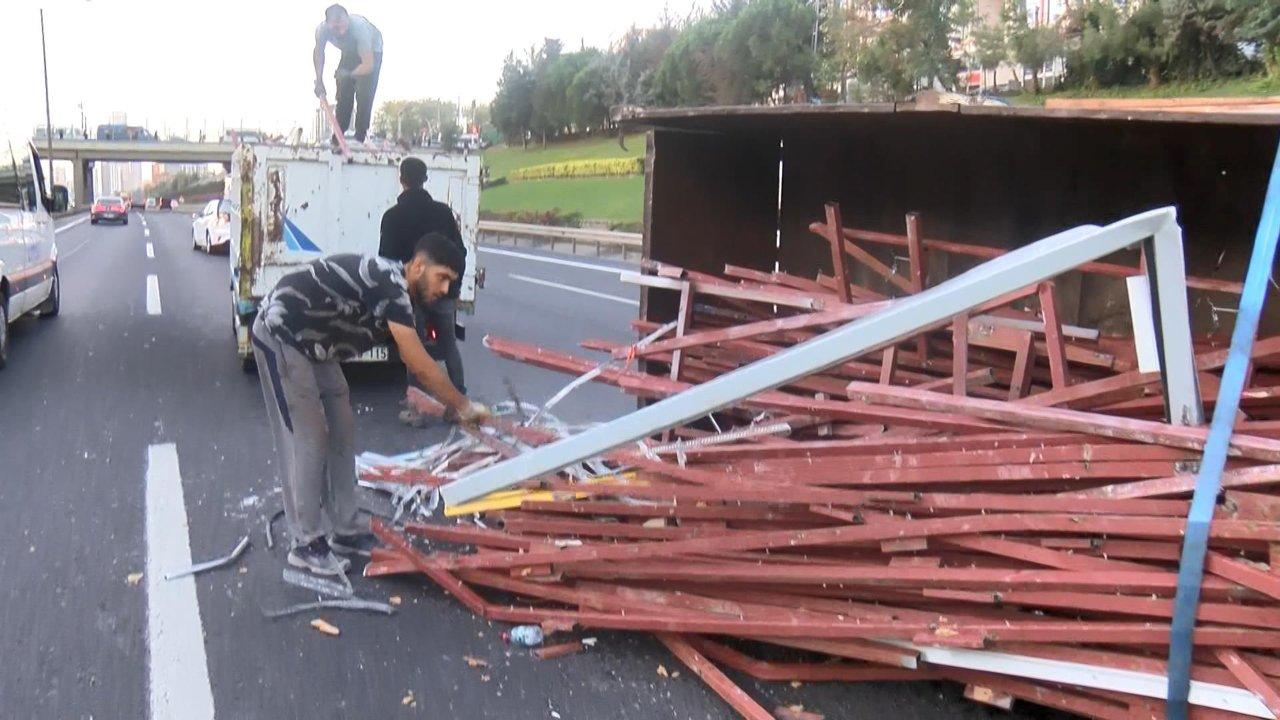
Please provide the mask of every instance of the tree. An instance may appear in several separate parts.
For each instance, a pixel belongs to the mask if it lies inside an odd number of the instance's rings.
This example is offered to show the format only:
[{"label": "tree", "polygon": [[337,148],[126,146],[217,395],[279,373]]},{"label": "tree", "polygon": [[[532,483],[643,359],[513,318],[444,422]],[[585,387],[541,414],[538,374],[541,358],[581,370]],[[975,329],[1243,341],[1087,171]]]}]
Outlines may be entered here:
[{"label": "tree", "polygon": [[996,75],[1001,63],[1009,57],[1009,50],[1003,29],[997,25],[984,24],[976,29],[973,34],[976,60],[983,71],[991,70],[991,86],[995,86],[997,80]]},{"label": "tree", "polygon": [[755,0],[741,9],[722,30],[715,44],[715,58],[720,67],[731,70],[724,75],[724,93],[730,103],[743,104],[767,100],[775,90],[794,85],[801,86],[808,92],[812,87],[815,60],[812,45],[814,25],[817,19],[813,8],[800,0]]},{"label": "tree", "polygon": [[617,79],[618,102],[627,105],[647,105],[656,102],[655,77],[666,53],[681,33],[673,19],[665,15],[657,27],[646,29],[631,28],[615,46],[612,55],[615,62],[613,69]]},{"label": "tree", "polygon": [[1158,2],[1153,0],[1144,3],[1123,22],[1121,43],[1124,54],[1132,58],[1135,63],[1143,69],[1149,87],[1158,86],[1162,80],[1162,74],[1168,58],[1168,41],[1162,8]]},{"label": "tree", "polygon": [[594,59],[599,56],[599,51],[592,49],[558,55],[546,61],[537,74],[537,81],[533,96],[533,127],[542,134],[544,141],[548,135],[554,137],[573,129],[575,124],[573,109],[570,103],[570,88],[576,76]]},{"label": "tree", "polygon": [[1239,39],[1257,44],[1259,50],[1268,74],[1273,77],[1280,76],[1280,4],[1273,0],[1228,0],[1228,7],[1232,15],[1232,21]]},{"label": "tree", "polygon": [[669,106],[694,106],[717,102],[725,102],[722,88],[725,72],[716,65],[715,46],[724,29],[733,21],[729,10],[709,15],[694,20],[684,28],[665,54],[654,76],[654,91],[656,102]]},{"label": "tree", "polygon": [[1048,26],[1041,26],[1028,29],[1013,38],[1012,47],[1014,57],[1017,62],[1031,71],[1034,92],[1038,95],[1041,91],[1039,75],[1043,67],[1062,54],[1062,45],[1061,38],[1056,29]]},{"label": "tree", "polygon": [[917,41],[917,34],[911,25],[895,17],[885,24],[862,56],[857,69],[860,80],[867,84],[872,91],[882,99],[895,100],[903,99],[915,90],[919,77],[910,56]]},{"label": "tree", "polygon": [[1033,27],[1029,24],[1025,6],[1021,0],[1006,0],[1001,13],[1011,54],[1014,60],[1032,73],[1033,90],[1037,94],[1041,91],[1039,75],[1043,67],[1054,59],[1062,55],[1064,48],[1061,36],[1055,28],[1042,25]]},{"label": "tree", "polygon": [[453,148],[456,143],[461,131],[455,115],[448,115],[442,117],[438,130],[441,145],[445,148]]},{"label": "tree", "polygon": [[883,99],[895,100],[903,98],[922,85],[927,86],[941,85],[946,88],[954,88],[962,64],[952,53],[952,38],[972,24],[974,4],[970,0],[879,0],[873,5],[872,16],[889,17],[879,23],[874,39],[869,43],[858,64],[858,79]]},{"label": "tree", "polygon": [[621,101],[620,76],[617,57],[596,52],[594,57],[589,58],[583,68],[574,77],[566,90],[570,117],[574,126],[580,131],[588,132],[593,129],[604,129],[608,127],[610,107]]},{"label": "tree", "polygon": [[373,121],[373,127],[376,133],[396,140],[413,143],[425,133],[434,135],[440,131],[439,127],[446,118],[456,118],[459,109],[454,102],[432,99],[410,100],[387,101],[380,105]]},{"label": "tree", "polygon": [[1233,30],[1237,15],[1230,11],[1227,0],[1165,0],[1161,3],[1167,27],[1168,49],[1168,71],[1170,75],[1185,80],[1234,76],[1246,72],[1249,64],[1235,41]]},{"label": "tree", "polygon": [[828,86],[835,85],[838,89],[838,99],[843,101],[849,98],[848,80],[853,73],[859,68],[879,31],[882,21],[877,18],[878,0],[847,0],[838,7],[834,7],[824,16],[822,24],[822,55],[816,72],[820,81]]},{"label": "tree", "polygon": [[1114,3],[1109,0],[1086,0],[1068,11],[1064,23],[1064,33],[1069,43],[1067,53],[1067,83],[1093,88],[1133,83],[1131,63],[1121,46],[1122,20]]},{"label": "tree", "polygon": [[535,83],[531,68],[512,54],[508,55],[505,61],[497,93],[492,104],[492,114],[493,122],[509,144],[517,137],[523,146],[527,145],[528,134],[531,129]]}]

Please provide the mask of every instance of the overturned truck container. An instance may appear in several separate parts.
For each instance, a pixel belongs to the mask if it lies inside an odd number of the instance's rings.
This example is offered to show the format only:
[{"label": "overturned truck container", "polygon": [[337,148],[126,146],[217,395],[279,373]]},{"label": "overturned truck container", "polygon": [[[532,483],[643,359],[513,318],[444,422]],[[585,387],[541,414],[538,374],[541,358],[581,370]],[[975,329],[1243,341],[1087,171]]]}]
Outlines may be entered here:
[{"label": "overturned truck container", "polygon": [[[618,118],[625,126],[650,129],[646,179],[644,247],[646,258],[704,272],[722,272],[726,264],[809,277],[833,271],[828,244],[811,232],[810,224],[824,220],[824,204],[838,202],[844,226],[892,235],[861,243],[874,257],[905,275],[907,216],[913,213],[927,254],[926,284],[935,284],[983,261],[972,253],[930,252],[930,240],[955,242],[1005,250],[1077,225],[1108,222],[1159,207],[1175,206],[1185,235],[1187,274],[1212,281],[1197,289],[1226,289],[1192,297],[1194,330],[1229,332],[1235,290],[1244,273],[1280,128],[1280,113],[1257,112],[1188,112],[1033,108],[944,104],[922,101],[909,103],[622,110]],[[1058,278],[1062,322],[1097,327],[1105,334],[1128,335],[1129,312],[1123,277],[1077,272]],[[676,298],[670,293],[647,291],[642,313],[648,320],[665,322],[676,316]],[[892,286],[858,264],[854,279],[888,293]],[[1137,268],[1137,251],[1108,258],[1112,263]],[[1280,329],[1274,304],[1264,319],[1263,333]]]}]

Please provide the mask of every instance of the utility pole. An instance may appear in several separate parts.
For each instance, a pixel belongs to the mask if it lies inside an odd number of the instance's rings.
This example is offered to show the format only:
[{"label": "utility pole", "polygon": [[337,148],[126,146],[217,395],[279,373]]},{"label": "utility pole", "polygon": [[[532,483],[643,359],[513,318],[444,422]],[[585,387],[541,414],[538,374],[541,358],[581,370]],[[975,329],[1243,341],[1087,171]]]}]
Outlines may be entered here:
[{"label": "utility pole", "polygon": [[[40,15],[43,69],[44,75],[44,86],[46,110],[46,131],[49,156],[49,181],[52,182],[53,134],[51,123],[51,116],[47,62],[47,53],[45,37],[45,28],[43,8],[40,8]],[[49,191],[53,191],[50,186]]]}]

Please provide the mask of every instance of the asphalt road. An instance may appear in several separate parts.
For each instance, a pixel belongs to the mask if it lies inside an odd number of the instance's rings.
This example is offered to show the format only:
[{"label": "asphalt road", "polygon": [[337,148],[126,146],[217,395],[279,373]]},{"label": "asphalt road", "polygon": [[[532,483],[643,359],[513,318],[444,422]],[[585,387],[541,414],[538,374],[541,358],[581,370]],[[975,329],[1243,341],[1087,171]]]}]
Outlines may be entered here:
[{"label": "asphalt road", "polygon": [[[196,717],[204,687],[219,718],[558,718],[569,719],[729,718],[732,712],[688,672],[667,680],[656,674],[659,664],[676,671],[680,664],[649,638],[605,633],[591,652],[544,663],[502,645],[500,627],[480,620],[420,578],[355,580],[358,595],[375,599],[402,596],[401,611],[392,617],[322,612],[342,633],[333,639],[308,627],[314,613],[271,622],[260,611],[316,598],[280,582],[284,548],[266,549],[260,529],[263,519],[279,507],[271,445],[257,379],[239,370],[230,332],[227,258],[192,252],[187,215],[152,212],[145,226],[136,212],[128,226],[76,224],[59,233],[63,313],[56,319],[24,319],[13,326],[11,364],[0,377],[0,718],[145,718],[156,706],[193,704],[178,717]],[[481,254],[489,274],[463,350],[472,394],[489,402],[507,398],[506,379],[525,400],[541,402],[568,379],[488,355],[479,342],[487,332],[571,350],[586,337],[625,340],[637,292],[601,270],[533,259],[537,252],[503,248]],[[767,685],[738,678],[766,707],[798,703],[829,718],[948,718],[989,716],[947,685]],[[404,380],[397,370],[365,366],[349,369],[361,448],[392,455],[439,440],[443,429],[410,430],[395,420]],[[254,544],[237,566],[195,577],[189,606],[159,575],[186,546],[197,561],[226,554],[247,531]],[[608,388],[590,387],[575,393],[557,410],[570,421],[606,420],[634,406],[628,398]],[[161,511],[151,495],[168,479],[164,492],[179,490],[182,501]],[[147,459],[174,450],[178,467],[166,469]],[[483,659],[489,668],[471,668],[463,656]],[[148,276],[158,288],[148,307]]]}]

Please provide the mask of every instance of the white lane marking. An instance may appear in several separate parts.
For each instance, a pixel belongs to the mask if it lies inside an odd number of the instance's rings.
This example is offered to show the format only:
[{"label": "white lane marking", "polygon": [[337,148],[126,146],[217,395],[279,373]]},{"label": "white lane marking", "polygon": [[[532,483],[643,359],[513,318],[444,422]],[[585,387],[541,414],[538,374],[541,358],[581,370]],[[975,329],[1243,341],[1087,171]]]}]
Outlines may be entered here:
[{"label": "white lane marking", "polygon": [[640,305],[639,301],[575,287],[558,283],[517,274],[507,274],[510,278],[526,282],[602,299],[637,307]]},{"label": "white lane marking", "polygon": [[149,241],[146,245],[146,256],[150,259],[154,259],[154,245]]},{"label": "white lane marking", "polygon": [[188,520],[176,445],[170,444],[150,445],[148,451],[145,497],[145,517],[148,662],[150,720],[186,719],[212,720],[214,709],[203,630],[194,578],[190,576],[169,581],[163,579],[164,574],[192,565]]},{"label": "white lane marking", "polygon": [[478,252],[512,257],[534,261],[616,274],[624,268],[580,262],[547,257],[488,247],[477,247]]},{"label": "white lane marking", "polygon": [[87,222],[90,218],[86,216],[61,226],[55,228],[55,234],[58,234]]},{"label": "white lane marking", "polygon": [[144,222],[144,237],[149,237],[150,233],[149,228],[146,228]]},{"label": "white lane marking", "polygon": [[147,311],[149,315],[158,315],[162,314],[161,302],[160,297],[158,279],[157,275],[152,274],[147,276],[146,294]]}]

